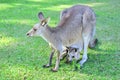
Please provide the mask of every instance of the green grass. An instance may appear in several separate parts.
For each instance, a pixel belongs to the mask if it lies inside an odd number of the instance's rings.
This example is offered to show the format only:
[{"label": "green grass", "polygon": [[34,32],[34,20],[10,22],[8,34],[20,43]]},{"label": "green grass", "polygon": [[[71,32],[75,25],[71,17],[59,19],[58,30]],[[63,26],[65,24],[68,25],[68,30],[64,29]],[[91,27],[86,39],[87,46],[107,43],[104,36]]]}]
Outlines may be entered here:
[{"label": "green grass", "polygon": [[[118,0],[50,0],[0,0],[0,80],[120,80],[120,28],[120,1]],[[33,25],[39,21],[37,17],[38,12],[41,11],[45,14],[46,17],[51,17],[51,21],[50,21],[49,25],[54,26],[58,23],[60,11],[64,9],[73,5],[75,4],[82,4],[91,6],[94,10],[96,14],[97,18],[96,35],[96,36],[99,40],[99,43],[96,48],[92,50],[88,48],[88,54],[89,58],[87,62],[85,64],[83,68],[77,71],[72,71],[73,68],[72,65],[68,65],[63,62],[65,61],[61,61],[59,71],[55,73],[48,71],[52,68],[45,69],[41,66],[45,64],[48,62],[49,52],[50,54],[50,49],[48,45],[42,38],[38,37],[27,38],[26,36],[26,32],[31,29]],[[55,56],[53,60],[53,66],[51,67],[54,67],[55,61]]]}]

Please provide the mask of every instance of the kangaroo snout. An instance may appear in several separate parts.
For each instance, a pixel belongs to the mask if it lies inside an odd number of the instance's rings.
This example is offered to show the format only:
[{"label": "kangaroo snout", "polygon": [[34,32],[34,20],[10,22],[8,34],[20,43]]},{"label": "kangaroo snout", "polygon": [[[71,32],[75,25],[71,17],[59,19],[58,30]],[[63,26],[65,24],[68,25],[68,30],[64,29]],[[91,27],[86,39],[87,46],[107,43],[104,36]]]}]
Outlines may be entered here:
[{"label": "kangaroo snout", "polygon": [[28,36],[29,36],[29,33],[25,34]]},{"label": "kangaroo snout", "polygon": [[26,34],[28,37],[33,36],[29,33],[26,33]]}]

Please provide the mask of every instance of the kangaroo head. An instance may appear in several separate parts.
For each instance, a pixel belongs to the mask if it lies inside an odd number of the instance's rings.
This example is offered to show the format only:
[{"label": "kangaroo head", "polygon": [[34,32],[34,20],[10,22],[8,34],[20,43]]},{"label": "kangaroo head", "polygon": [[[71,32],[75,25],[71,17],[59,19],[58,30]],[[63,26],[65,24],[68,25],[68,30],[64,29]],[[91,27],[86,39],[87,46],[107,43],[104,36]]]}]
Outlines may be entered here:
[{"label": "kangaroo head", "polygon": [[66,50],[68,54],[68,60],[71,61],[72,61],[72,58],[76,57],[77,53],[76,53],[78,50],[78,48],[70,47],[66,47]]},{"label": "kangaroo head", "polygon": [[45,30],[45,28],[48,23],[50,19],[51,18],[44,18],[44,16],[42,12],[39,12],[38,15],[39,20],[40,18],[40,22],[35,24],[32,29],[27,32],[27,36],[40,36],[41,35],[43,30]]}]

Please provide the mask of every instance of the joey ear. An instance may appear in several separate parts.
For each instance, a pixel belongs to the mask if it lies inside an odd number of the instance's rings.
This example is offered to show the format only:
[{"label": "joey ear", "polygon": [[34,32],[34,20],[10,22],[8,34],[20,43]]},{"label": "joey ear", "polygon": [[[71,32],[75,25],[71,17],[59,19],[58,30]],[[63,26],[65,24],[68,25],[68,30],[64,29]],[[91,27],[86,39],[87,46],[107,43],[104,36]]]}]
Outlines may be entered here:
[{"label": "joey ear", "polygon": [[39,12],[38,14],[38,18],[41,20],[45,19],[44,18],[44,16],[42,12]]}]

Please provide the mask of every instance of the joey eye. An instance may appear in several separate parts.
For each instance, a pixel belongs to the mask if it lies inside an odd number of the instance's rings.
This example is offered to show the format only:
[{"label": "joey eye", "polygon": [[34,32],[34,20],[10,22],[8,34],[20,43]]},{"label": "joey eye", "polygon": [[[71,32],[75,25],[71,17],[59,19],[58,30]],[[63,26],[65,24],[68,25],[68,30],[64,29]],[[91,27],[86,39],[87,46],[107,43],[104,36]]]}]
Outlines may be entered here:
[{"label": "joey eye", "polygon": [[35,31],[37,31],[37,29],[32,29]]}]

